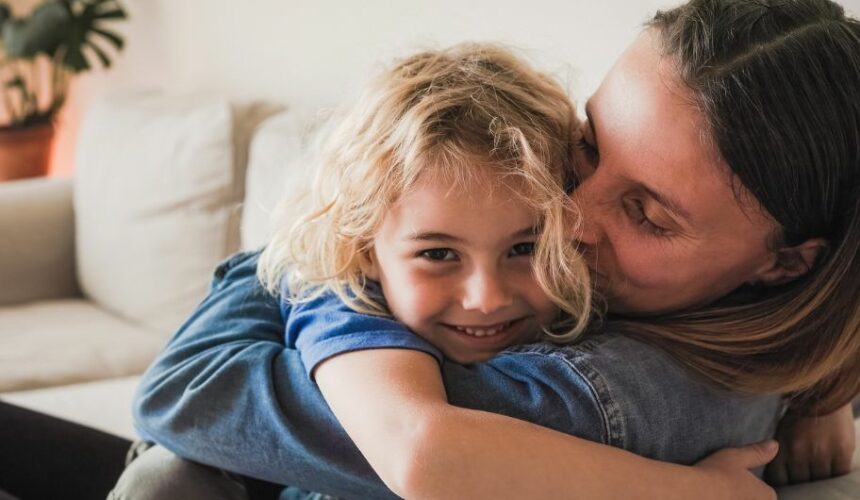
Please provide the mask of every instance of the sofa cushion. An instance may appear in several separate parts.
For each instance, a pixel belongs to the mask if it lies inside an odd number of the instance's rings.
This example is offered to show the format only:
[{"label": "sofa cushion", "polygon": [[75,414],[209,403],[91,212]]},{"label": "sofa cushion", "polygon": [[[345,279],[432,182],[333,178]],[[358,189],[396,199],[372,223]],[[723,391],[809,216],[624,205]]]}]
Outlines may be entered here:
[{"label": "sofa cushion", "polygon": [[98,307],[86,299],[61,299],[0,308],[0,392],[51,386],[141,373],[159,351],[164,342],[163,335],[145,326],[136,326]]},{"label": "sofa cushion", "polygon": [[250,149],[245,201],[242,213],[241,229],[242,249],[249,250],[259,248],[267,242],[270,232],[271,216],[280,198],[294,194],[308,182],[313,171],[310,160],[313,142],[324,118],[320,113],[307,110],[291,109],[268,118],[261,124],[254,136]]},{"label": "sofa cushion", "polygon": [[216,98],[169,96],[153,93],[107,96],[95,103],[86,117],[78,140],[74,192],[77,272],[82,291],[95,302],[120,315],[166,333],[175,329],[205,294],[210,272],[219,261],[239,248],[238,231],[239,205],[244,189],[244,162],[237,161],[234,140],[234,110],[226,101]]},{"label": "sofa cushion", "polygon": [[32,390],[0,394],[0,400],[15,405],[67,420],[132,440],[139,439],[133,425],[132,408],[133,397],[140,379],[140,375]]}]

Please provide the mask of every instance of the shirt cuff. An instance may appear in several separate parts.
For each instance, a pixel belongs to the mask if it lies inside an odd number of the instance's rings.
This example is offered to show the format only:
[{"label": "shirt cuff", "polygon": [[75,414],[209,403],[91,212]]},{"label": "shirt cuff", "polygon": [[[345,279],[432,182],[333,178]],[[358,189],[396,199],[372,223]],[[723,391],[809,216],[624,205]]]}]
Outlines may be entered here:
[{"label": "shirt cuff", "polygon": [[387,332],[360,332],[338,336],[316,342],[299,350],[307,375],[313,380],[314,369],[322,362],[337,355],[353,351],[373,349],[407,349],[420,351],[433,356],[441,366],[443,358],[441,352],[425,340],[410,332],[399,331]]}]

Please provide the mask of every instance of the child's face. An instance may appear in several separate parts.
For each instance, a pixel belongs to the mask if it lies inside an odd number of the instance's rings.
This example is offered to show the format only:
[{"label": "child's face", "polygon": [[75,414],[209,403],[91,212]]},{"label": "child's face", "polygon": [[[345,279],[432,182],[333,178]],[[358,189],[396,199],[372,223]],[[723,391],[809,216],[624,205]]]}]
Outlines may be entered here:
[{"label": "child's face", "polygon": [[535,339],[541,326],[548,326],[557,316],[558,310],[534,280],[531,264],[538,218],[536,212],[519,201],[510,189],[488,175],[482,182],[476,181],[466,188],[451,188],[450,183],[424,181],[403,195],[386,215],[374,239],[367,275],[381,283],[387,303],[393,315],[415,332],[436,346],[449,358],[461,363],[471,363],[487,360],[506,347]]}]

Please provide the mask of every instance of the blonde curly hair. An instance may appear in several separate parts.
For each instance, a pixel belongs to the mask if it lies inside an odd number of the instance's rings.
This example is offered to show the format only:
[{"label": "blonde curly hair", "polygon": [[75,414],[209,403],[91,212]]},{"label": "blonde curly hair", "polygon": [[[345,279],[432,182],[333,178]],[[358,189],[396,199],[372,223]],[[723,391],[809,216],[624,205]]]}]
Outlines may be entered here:
[{"label": "blonde curly hair", "polygon": [[586,326],[591,308],[591,291],[587,268],[569,237],[580,219],[569,203],[566,192],[573,176],[570,166],[570,139],[576,125],[573,107],[564,90],[550,77],[538,72],[508,50],[497,45],[469,43],[443,50],[422,52],[403,59],[376,78],[351,109],[333,125],[315,162],[316,174],[312,187],[300,198],[285,198],[276,212],[274,235],[260,258],[258,277],[272,294],[282,291],[285,278],[290,301],[308,300],[328,291],[336,294],[355,311],[377,315],[390,315],[383,301],[367,292],[361,264],[389,207],[421,177],[438,176],[458,187],[467,184],[480,168],[515,184],[523,201],[538,213],[541,221],[533,263],[537,282],[565,314],[545,332],[546,339],[566,343],[578,337]]}]

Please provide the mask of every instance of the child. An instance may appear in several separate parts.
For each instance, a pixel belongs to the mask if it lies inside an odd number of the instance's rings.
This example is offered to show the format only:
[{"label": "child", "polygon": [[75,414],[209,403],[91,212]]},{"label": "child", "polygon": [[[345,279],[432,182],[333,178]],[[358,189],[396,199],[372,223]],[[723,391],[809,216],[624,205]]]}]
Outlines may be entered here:
[{"label": "child", "polygon": [[[569,240],[576,219],[567,202],[566,192],[572,186],[568,147],[576,125],[571,105],[561,87],[505,50],[491,45],[465,44],[443,51],[421,53],[407,58],[379,77],[329,137],[318,162],[315,183],[300,206],[302,214],[295,225],[280,224],[258,263],[259,278],[270,291],[284,295],[281,305],[286,324],[287,346],[297,348],[310,375],[334,353],[392,345],[391,335],[374,319],[374,331],[368,332],[359,321],[337,324],[345,314],[387,316],[409,327],[418,337],[391,328],[403,346],[468,364],[487,360],[506,347],[543,338],[556,342],[571,342],[583,331],[589,315],[590,295],[587,269]],[[194,498],[195,481],[201,497],[214,498],[213,484],[225,482],[223,497],[237,498],[242,486],[230,476],[215,470],[205,482],[183,462],[151,451],[148,462],[134,461],[115,490],[116,498],[158,498],[182,490],[182,498]],[[375,451],[366,444],[381,437],[363,435],[353,416],[368,409],[348,405],[328,379],[320,387],[337,417],[348,416],[343,426],[373,464]],[[409,396],[447,404],[444,391]],[[396,390],[397,378],[383,380],[381,391]],[[292,498],[317,495],[291,488],[284,494]],[[282,206],[290,221],[296,203],[293,199]],[[377,390],[379,380],[366,380],[368,391]],[[382,363],[379,376],[385,379],[388,367]],[[400,485],[388,484],[396,493]]]},{"label": "child", "polygon": [[[357,312],[394,317],[457,363],[482,362],[508,346],[545,337],[561,343],[576,339],[588,320],[590,290],[587,269],[567,236],[575,220],[565,193],[571,174],[568,147],[573,128],[573,109],[563,90],[552,79],[536,72],[507,51],[494,46],[469,44],[438,52],[425,52],[407,58],[376,80],[331,135],[324,148],[311,194],[307,195],[297,224],[276,223],[274,236],[260,258],[259,275],[266,287],[299,305],[331,292]],[[309,368],[318,363],[316,347],[299,347]],[[294,220],[294,199],[285,203],[285,221]],[[291,310],[284,308],[290,332]],[[363,349],[372,340],[358,337]]]}]

